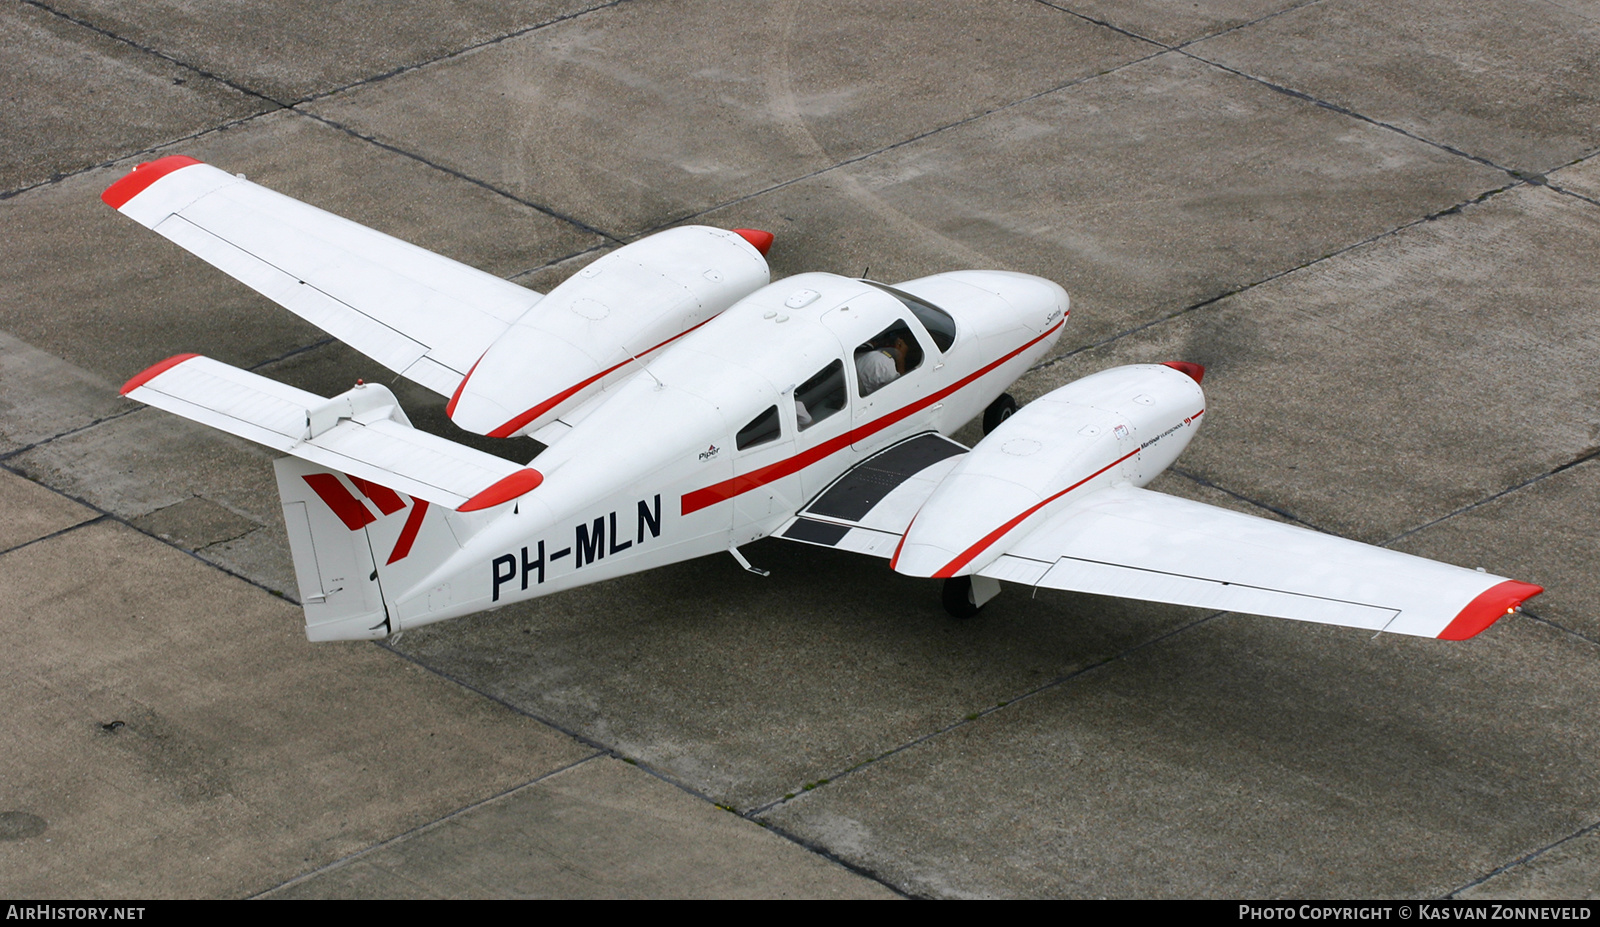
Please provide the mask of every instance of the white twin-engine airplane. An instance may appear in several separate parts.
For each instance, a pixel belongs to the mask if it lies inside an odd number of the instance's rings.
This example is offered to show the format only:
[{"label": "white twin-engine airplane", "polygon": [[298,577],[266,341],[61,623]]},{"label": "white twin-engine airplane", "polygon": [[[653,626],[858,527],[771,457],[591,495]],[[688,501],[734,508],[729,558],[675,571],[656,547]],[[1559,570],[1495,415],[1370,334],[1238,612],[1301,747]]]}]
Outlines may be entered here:
[{"label": "white twin-engine airplane", "polygon": [[[883,557],[901,574],[944,578],[944,606],[958,616],[971,615],[1008,582],[1456,640],[1472,637],[1541,588],[1141,489],[1189,443],[1205,412],[1200,366],[1181,362],[1116,367],[1059,388],[1019,411],[1004,390],[1057,342],[1070,309],[1067,292],[1050,281],[1005,271],[958,271],[887,285],[815,272],[769,284],[767,232],[686,227],[656,234],[602,256],[545,296],[324,212],[182,155],[143,164],[105,190],[103,200],[391,369],[449,398],[448,415],[464,430],[497,437],[529,435],[548,447],[525,467],[413,428],[387,387],[362,383],[330,400],[191,353],[164,360],[127,382],[123,394],[290,454],[275,466],[310,641],[367,639],[686,559],[726,551],[752,570],[738,548],[765,535]],[[971,450],[946,437],[981,413],[986,436]]]}]

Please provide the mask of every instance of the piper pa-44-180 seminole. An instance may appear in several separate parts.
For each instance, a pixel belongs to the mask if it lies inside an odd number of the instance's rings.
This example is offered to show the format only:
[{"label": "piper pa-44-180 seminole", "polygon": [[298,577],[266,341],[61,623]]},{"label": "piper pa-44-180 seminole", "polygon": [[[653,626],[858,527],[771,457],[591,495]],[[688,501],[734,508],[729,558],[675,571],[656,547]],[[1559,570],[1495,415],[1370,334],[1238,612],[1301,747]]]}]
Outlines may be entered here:
[{"label": "piper pa-44-180 seminole", "polygon": [[[1142,489],[1181,453],[1205,416],[1201,366],[1180,362],[1115,367],[1059,388],[1018,410],[1004,390],[1057,342],[1069,312],[1068,294],[1055,283],[1018,273],[962,270],[889,285],[816,272],[769,283],[767,232],[684,227],[657,233],[600,257],[545,296],[281,195],[191,158],[173,155],[140,166],[105,190],[103,200],[392,370],[448,398],[448,416],[466,431],[497,437],[529,435],[547,447],[525,467],[414,428],[387,387],[364,383],[329,399],[193,354],[175,356],[130,379],[123,394],[286,453],[275,469],[310,640],[367,639],[703,555],[728,552],[752,570],[738,548],[766,535],[878,556],[901,574],[943,578],[945,608],[969,616],[1000,590],[1000,581],[1456,640],[1472,637],[1541,588]],[[970,450],[946,437],[982,414],[986,436]]]}]

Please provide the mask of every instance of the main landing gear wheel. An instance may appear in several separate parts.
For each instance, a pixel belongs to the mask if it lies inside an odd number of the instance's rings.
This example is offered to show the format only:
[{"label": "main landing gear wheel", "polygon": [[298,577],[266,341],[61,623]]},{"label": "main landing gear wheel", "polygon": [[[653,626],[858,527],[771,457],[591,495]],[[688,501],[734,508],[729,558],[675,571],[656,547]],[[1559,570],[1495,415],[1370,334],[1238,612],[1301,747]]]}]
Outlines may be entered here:
[{"label": "main landing gear wheel", "polygon": [[985,411],[983,417],[983,432],[986,436],[1016,412],[1018,408],[1016,401],[1010,394],[1002,393]]},{"label": "main landing gear wheel", "polygon": [[972,576],[949,577],[945,579],[942,586],[942,599],[943,605],[948,614],[957,619],[966,619],[975,617],[983,607],[974,601]]}]

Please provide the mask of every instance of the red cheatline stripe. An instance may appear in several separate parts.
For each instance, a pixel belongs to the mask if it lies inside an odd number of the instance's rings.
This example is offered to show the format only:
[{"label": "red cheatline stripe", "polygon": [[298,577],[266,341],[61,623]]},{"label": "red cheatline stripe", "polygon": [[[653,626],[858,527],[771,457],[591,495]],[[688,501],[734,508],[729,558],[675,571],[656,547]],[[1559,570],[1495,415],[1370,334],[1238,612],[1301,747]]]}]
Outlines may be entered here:
[{"label": "red cheatline stripe", "polygon": [[875,433],[937,402],[994,370],[1059,329],[1064,319],[1044,333],[997,360],[951,385],[862,426],[797,455],[743,475],[686,494],[681,498],[682,514],[686,515],[797,472],[847,447],[856,441]]},{"label": "red cheatline stripe", "polygon": [[931,575],[936,578],[954,577],[956,571],[970,562],[987,548],[1038,510],[1138,453],[1139,449],[1135,450],[1114,461],[1087,477],[1031,507],[993,531],[938,571]]},{"label": "red cheatline stripe", "polygon": [[195,353],[185,353],[171,357],[148,368],[125,383],[120,391],[120,395],[126,395],[166,371],[190,359],[201,356]]},{"label": "red cheatline stripe", "polygon": [[382,514],[387,516],[405,507],[405,503],[396,492],[387,487],[364,480],[358,477],[350,476],[351,481],[360,491],[377,504]]},{"label": "red cheatline stripe", "polygon": [[426,515],[429,505],[428,501],[421,499],[414,499],[415,504],[405,524],[386,565],[392,564],[408,556]]},{"label": "red cheatline stripe", "polygon": [[[613,366],[563,391],[531,408],[490,432],[487,436],[500,438],[509,437],[529,423],[535,420],[568,398],[636,359],[646,356],[707,323],[711,319],[706,319],[634,357]],[[453,412],[454,399],[447,413]],[[461,393],[458,386],[457,397]]]},{"label": "red cheatline stripe", "polygon": [[1525,600],[1541,594],[1544,590],[1541,586],[1508,580],[1490,588],[1479,595],[1463,609],[1439,635],[1438,639],[1456,641],[1469,639],[1484,630],[1501,617],[1514,611]]},{"label": "red cheatline stripe", "polygon": [[351,531],[359,530],[376,520],[364,504],[354,497],[334,475],[326,473],[304,475],[303,478],[319,496]]},{"label": "red cheatline stripe", "polygon": [[196,159],[180,155],[172,155],[150,162],[138,165],[128,174],[113,183],[101,195],[102,200],[113,208],[118,209],[162,177],[184,167],[202,163]]},{"label": "red cheatline stripe", "polygon": [[458,512],[470,512],[492,507],[514,499],[530,491],[540,485],[543,480],[542,474],[531,468],[525,468],[503,478],[470,499],[458,508]]}]

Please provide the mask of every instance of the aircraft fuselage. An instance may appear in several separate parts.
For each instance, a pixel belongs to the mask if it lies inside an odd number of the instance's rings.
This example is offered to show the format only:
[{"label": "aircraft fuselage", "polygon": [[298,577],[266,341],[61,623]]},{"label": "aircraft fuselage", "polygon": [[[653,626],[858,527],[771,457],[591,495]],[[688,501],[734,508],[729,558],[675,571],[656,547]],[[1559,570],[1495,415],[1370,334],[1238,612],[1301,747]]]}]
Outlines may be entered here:
[{"label": "aircraft fuselage", "polygon": [[[571,428],[530,464],[545,477],[537,489],[496,510],[450,516],[468,539],[427,577],[397,590],[384,589],[392,630],[418,626],[740,546],[770,534],[809,499],[861,459],[906,437],[931,430],[949,435],[977,416],[1056,342],[1070,308],[1065,290],[1044,279],[1002,272],[961,272],[922,278],[889,289],[829,274],[802,274],[761,289],[666,349],[645,369],[561,419]],[[874,390],[866,371],[880,350],[897,365],[891,381]],[[875,345],[901,337],[903,357]]]}]

